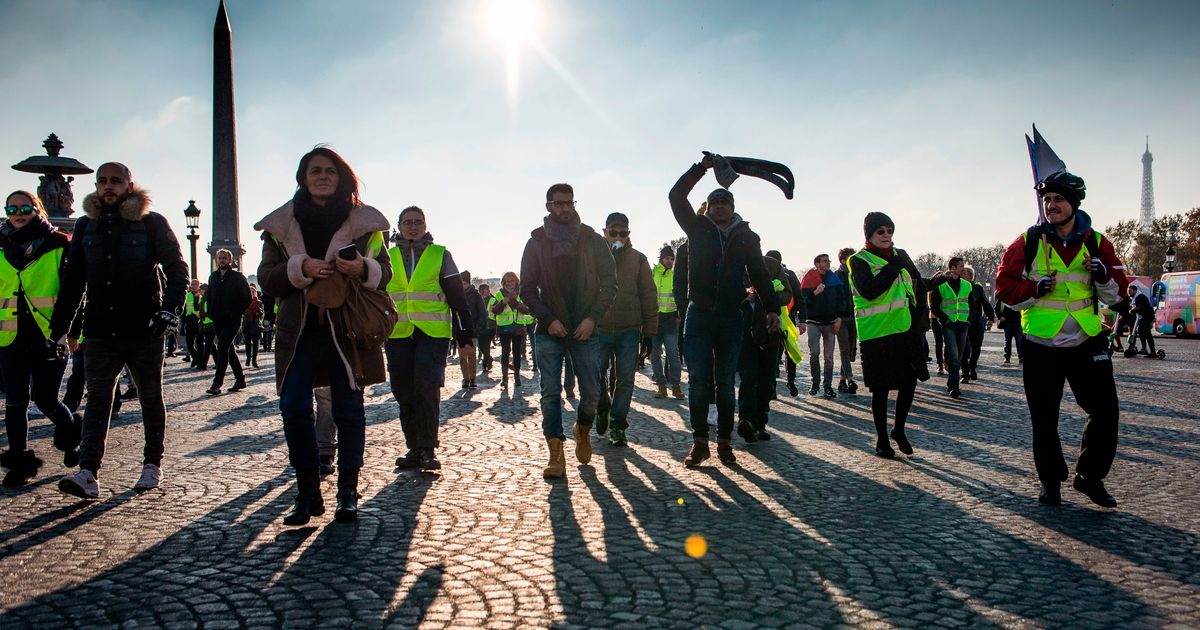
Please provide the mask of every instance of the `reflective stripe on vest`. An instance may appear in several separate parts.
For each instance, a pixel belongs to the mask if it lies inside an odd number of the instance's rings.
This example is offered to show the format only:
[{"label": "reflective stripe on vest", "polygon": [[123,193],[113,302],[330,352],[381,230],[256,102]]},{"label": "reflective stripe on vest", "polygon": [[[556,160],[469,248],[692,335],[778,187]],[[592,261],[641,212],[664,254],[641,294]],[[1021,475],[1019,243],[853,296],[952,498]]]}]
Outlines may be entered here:
[{"label": "reflective stripe on vest", "polygon": [[972,288],[972,284],[960,278],[958,294],[951,289],[948,282],[943,283],[937,288],[942,299],[941,309],[951,323],[969,321],[969,305],[968,301]]},{"label": "reflective stripe on vest", "polygon": [[43,337],[49,338],[49,327],[59,290],[59,270],[64,252],[63,248],[57,248],[43,254],[21,270],[14,269],[4,256],[0,256],[0,347],[7,347],[15,340],[18,330],[18,316],[19,300],[24,299]]},{"label": "reflective stripe on vest", "polygon": [[419,329],[430,337],[449,339],[452,335],[452,321],[451,310],[440,287],[440,273],[445,251],[443,246],[431,244],[424,249],[413,271],[412,279],[408,277],[400,247],[392,248],[389,253],[393,273],[386,289],[394,301],[397,313],[397,322],[389,338],[407,338],[412,336],[414,329]]},{"label": "reflective stripe on vest", "polygon": [[663,313],[670,313],[678,311],[674,296],[673,289],[673,284],[674,268],[667,269],[660,264],[654,266],[653,275],[653,279],[656,287],[657,297],[658,312]]},{"label": "reflective stripe on vest", "polygon": [[[1030,266],[1029,279],[1036,280],[1057,271],[1055,286],[1051,293],[1035,300],[1029,308],[1021,311],[1021,324],[1023,333],[1042,339],[1052,339],[1059,334],[1068,317],[1073,317],[1087,336],[1097,336],[1101,330],[1101,319],[1094,306],[1095,298],[1090,275],[1084,266],[1087,257],[1087,247],[1081,247],[1070,265],[1066,264],[1052,246],[1047,253],[1047,243],[1039,238],[1035,259]],[[1097,231],[1095,236],[1097,247],[1102,239]],[[1045,268],[1048,256],[1049,268]]]},{"label": "reflective stripe on vest", "polygon": [[[855,310],[855,319],[860,341],[867,341],[889,335],[908,331],[912,324],[909,304],[916,301],[911,275],[903,269],[889,288],[883,293],[871,301],[860,295],[856,287],[853,266],[849,275],[850,284]],[[872,276],[876,275],[888,262],[864,249],[852,255],[863,261],[869,266]]]}]

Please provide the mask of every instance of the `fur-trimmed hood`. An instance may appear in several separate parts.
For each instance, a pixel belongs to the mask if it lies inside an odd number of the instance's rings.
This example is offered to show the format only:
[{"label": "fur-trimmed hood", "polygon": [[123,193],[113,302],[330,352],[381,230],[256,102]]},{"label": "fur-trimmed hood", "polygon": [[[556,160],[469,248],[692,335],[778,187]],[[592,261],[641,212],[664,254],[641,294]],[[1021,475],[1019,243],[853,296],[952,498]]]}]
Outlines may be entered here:
[{"label": "fur-trimmed hood", "polygon": [[[341,247],[365,234],[376,231],[387,232],[390,228],[390,224],[385,216],[376,208],[366,205],[360,205],[352,208],[344,224],[334,233],[324,257],[325,261],[332,261]],[[295,218],[292,200],[290,200],[254,224],[254,229],[272,234],[280,240],[289,255],[306,254],[303,238],[299,223]]]},{"label": "fur-trimmed hood", "polygon": [[[144,219],[151,211],[151,197],[147,191],[131,184],[127,198],[119,205],[119,212],[122,220],[132,222],[138,222]],[[90,219],[97,219],[101,212],[101,202],[96,192],[86,195],[83,201],[83,210]]]}]

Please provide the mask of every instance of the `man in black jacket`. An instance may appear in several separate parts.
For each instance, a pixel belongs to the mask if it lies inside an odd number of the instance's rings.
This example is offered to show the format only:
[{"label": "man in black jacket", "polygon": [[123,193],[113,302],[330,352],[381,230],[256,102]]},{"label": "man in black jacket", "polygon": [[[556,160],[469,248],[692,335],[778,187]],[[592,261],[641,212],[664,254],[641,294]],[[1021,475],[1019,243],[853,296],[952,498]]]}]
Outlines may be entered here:
[{"label": "man in black jacket", "polygon": [[816,395],[820,392],[822,380],[822,353],[825,363],[823,373],[825,398],[837,398],[832,386],[834,344],[843,322],[850,314],[844,311],[845,295],[849,293],[848,284],[843,284],[839,276],[831,270],[830,257],[826,254],[820,254],[814,258],[814,268],[807,273],[801,284],[801,299],[807,310],[807,330],[812,382],[809,394]]},{"label": "man in black jacket", "polygon": [[249,286],[245,276],[232,268],[233,255],[228,249],[219,249],[216,253],[217,269],[209,276],[207,298],[208,315],[214,322],[215,344],[213,350],[215,374],[212,386],[205,392],[210,395],[220,395],[227,367],[232,370],[236,382],[229,390],[235,392],[247,388],[241,365],[233,346],[237,335],[242,326],[243,316],[251,301]]},{"label": "man in black jacket", "polygon": [[[51,322],[51,338],[65,349],[76,346],[77,339],[67,337],[75,313],[86,291],[87,299],[84,322],[87,392],[79,471],[60,480],[59,489],[66,493],[93,500],[100,495],[96,474],[101,468],[117,379],[127,364],[139,394],[146,442],[142,474],[134,488],[141,491],[159,486],[165,433],[165,406],[162,399],[163,337],[177,329],[189,275],[176,238],[165,218],[150,210],[150,196],[133,182],[128,168],[118,163],[105,163],[96,171],[96,192],[87,196],[82,204],[86,215],[77,221],[71,245],[61,271],[61,289]],[[160,268],[166,279],[165,288],[160,279]]]},{"label": "man in black jacket", "polygon": [[996,315],[990,303],[987,299],[983,286],[975,281],[974,269],[966,265],[963,272],[963,279],[972,284],[972,290],[968,302],[969,315],[968,320],[968,347],[963,360],[963,384],[968,383],[967,376],[972,381],[978,380],[977,365],[981,355],[984,333],[988,323],[995,321]]},{"label": "man in black jacket", "polygon": [[733,430],[735,406],[734,383],[743,331],[740,305],[747,295],[744,280],[746,273],[762,301],[768,332],[775,333],[780,327],[779,304],[764,262],[759,238],[735,212],[733,194],[721,187],[708,195],[706,215],[698,216],[686,197],[714,163],[707,155],[681,176],[669,193],[670,205],[676,220],[688,237],[687,283],[689,303],[685,321],[685,352],[689,374],[689,410],[694,442],[684,462],[688,466],[698,465],[710,456],[707,414],[714,385],[718,411],[717,448],[719,459],[726,465],[736,463],[730,442]]},{"label": "man in black jacket", "polygon": [[601,320],[615,299],[617,287],[615,264],[608,242],[591,228],[582,224],[576,211],[572,186],[556,183],[547,190],[545,207],[548,213],[541,227],[533,231],[522,255],[520,297],[530,308],[537,321],[535,359],[540,366],[542,427],[550,452],[550,462],[543,472],[545,477],[565,476],[561,399],[563,359],[569,355],[580,390],[578,416],[573,428],[576,457],[581,464],[588,464],[592,452],[589,436],[599,401],[599,342],[594,334],[596,324]]}]

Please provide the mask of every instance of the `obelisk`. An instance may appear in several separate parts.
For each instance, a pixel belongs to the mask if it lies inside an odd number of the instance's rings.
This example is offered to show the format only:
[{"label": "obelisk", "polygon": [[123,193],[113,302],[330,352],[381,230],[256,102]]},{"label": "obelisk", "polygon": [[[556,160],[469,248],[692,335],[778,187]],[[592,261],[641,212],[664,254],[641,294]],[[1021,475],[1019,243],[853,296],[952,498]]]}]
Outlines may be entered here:
[{"label": "obelisk", "polygon": [[[236,148],[236,128],[235,121],[231,30],[224,2],[220,1],[214,29],[213,110],[213,194],[212,198],[213,238],[207,249],[213,259],[218,249],[229,249],[233,254],[235,265],[240,268],[243,255],[245,251],[240,241]],[[193,276],[204,279],[212,268],[212,259],[208,270],[195,270]]]}]

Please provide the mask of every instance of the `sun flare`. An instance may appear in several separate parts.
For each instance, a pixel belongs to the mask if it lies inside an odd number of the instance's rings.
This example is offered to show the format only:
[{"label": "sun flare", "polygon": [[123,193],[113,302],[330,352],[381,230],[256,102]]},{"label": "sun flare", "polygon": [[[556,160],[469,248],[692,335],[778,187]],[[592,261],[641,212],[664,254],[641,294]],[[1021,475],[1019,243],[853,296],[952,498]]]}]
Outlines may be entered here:
[{"label": "sun flare", "polygon": [[518,50],[538,40],[545,21],[544,13],[536,0],[484,0],[479,15],[480,25],[484,34],[489,41],[506,52]]}]

